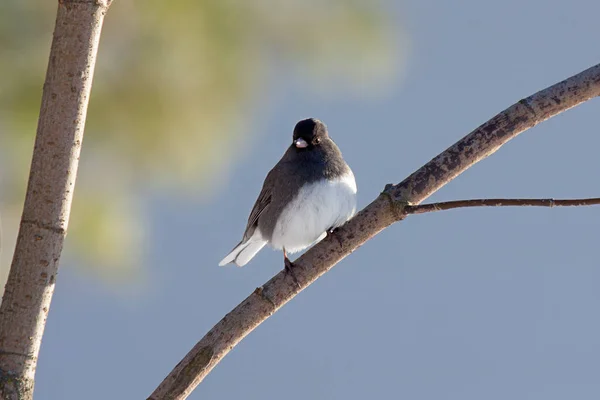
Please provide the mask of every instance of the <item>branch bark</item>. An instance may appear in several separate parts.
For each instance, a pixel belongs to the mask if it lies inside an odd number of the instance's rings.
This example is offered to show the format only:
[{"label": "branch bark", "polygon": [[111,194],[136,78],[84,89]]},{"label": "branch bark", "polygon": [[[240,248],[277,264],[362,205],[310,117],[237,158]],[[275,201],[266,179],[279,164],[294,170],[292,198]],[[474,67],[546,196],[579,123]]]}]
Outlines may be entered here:
[{"label": "branch bark", "polygon": [[59,261],[67,228],[84,128],[96,57],[103,19],[111,0],[59,0],[58,8],[43,95],[25,202],[14,255],[0,310],[0,394],[3,399],[31,399],[33,395],[34,378],[41,341],[54,288]]},{"label": "branch bark", "polygon": [[407,215],[421,214],[430,212],[441,211],[459,208],[486,207],[510,207],[514,206],[529,207],[556,207],[581,206],[600,205],[600,198],[572,199],[555,199],[550,198],[546,199],[478,199],[462,200],[416,205],[409,205],[405,206],[404,211]]},{"label": "branch bark", "polygon": [[169,399],[185,399],[231,349],[260,324],[301,291],[368,240],[393,223],[407,217],[406,206],[410,204],[418,204],[477,162],[494,153],[504,144],[522,132],[551,117],[600,94],[600,64],[591,68],[520,101],[497,115],[433,159],[397,185],[387,185],[383,193],[347,223],[336,231],[337,238],[328,237],[313,247],[294,262],[294,273],[301,287],[298,287],[290,275],[283,271],[276,275],[237,306],[212,328],[177,365],[150,396],[150,400]]}]

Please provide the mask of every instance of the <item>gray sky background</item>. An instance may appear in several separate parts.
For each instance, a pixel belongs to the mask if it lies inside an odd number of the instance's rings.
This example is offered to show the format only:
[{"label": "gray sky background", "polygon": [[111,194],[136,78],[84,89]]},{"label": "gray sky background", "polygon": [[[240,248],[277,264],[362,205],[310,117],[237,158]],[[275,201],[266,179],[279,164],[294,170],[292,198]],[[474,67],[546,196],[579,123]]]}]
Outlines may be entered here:
[{"label": "gray sky background", "polygon": [[[217,268],[218,261],[239,241],[249,211],[265,176],[290,143],[293,125],[309,115],[323,120],[354,171],[359,189],[358,201],[360,209],[376,197],[386,183],[397,182],[483,122],[520,99],[600,62],[598,50],[600,3],[592,0],[408,1],[389,3],[390,10],[411,38],[405,74],[385,95],[341,99],[305,92],[301,78],[279,73],[268,103],[257,107],[260,121],[247,136],[235,142],[238,154],[218,191],[209,199],[193,202],[164,193],[149,193],[146,205],[151,241],[147,243],[145,282],[129,287],[113,287],[66,266],[60,273],[38,367],[36,391],[38,399],[144,399],[198,339],[239,302],[283,267],[280,253],[265,249],[245,268]],[[414,217],[390,228],[359,249],[258,328],[233,350],[196,390],[190,399],[369,399],[373,398],[442,399],[600,399],[600,268],[598,238],[600,208],[540,209],[528,208],[456,210]],[[529,130],[488,159],[480,163],[432,197],[432,201],[487,197],[598,197],[599,102],[594,100]]]}]

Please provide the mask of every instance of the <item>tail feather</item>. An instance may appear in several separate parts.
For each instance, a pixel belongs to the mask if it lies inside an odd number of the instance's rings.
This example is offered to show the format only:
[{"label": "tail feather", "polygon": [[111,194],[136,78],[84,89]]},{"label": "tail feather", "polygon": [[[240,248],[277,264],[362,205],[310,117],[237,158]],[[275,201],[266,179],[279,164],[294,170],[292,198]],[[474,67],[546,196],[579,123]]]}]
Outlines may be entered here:
[{"label": "tail feather", "polygon": [[224,259],[219,262],[219,266],[223,266],[231,262],[235,263],[238,267],[242,267],[247,263],[265,246],[267,242],[261,238],[255,238],[254,236],[245,241],[240,242]]}]

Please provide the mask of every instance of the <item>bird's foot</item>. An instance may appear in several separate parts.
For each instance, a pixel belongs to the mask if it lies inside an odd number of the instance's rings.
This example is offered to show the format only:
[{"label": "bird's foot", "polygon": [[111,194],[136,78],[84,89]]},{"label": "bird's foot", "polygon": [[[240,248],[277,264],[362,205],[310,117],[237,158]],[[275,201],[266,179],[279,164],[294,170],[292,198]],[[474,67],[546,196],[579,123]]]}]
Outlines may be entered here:
[{"label": "bird's foot", "polygon": [[343,248],[343,244],[342,240],[337,232],[339,231],[339,228],[331,228],[326,231],[327,235],[327,236],[331,236],[335,238],[341,248]]},{"label": "bird's foot", "polygon": [[301,287],[295,274],[293,271],[293,263],[286,257],[288,256],[284,256],[284,269],[286,273],[290,274],[294,282],[298,288],[299,289]]}]

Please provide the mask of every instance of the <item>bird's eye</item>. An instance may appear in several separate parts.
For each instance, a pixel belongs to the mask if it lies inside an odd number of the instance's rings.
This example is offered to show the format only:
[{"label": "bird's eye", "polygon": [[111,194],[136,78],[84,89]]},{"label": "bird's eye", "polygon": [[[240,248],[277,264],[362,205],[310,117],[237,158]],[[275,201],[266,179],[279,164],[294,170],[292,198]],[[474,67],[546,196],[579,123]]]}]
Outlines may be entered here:
[{"label": "bird's eye", "polygon": [[317,137],[318,138],[315,138],[314,142],[315,144],[319,144],[321,142],[321,138]]}]

